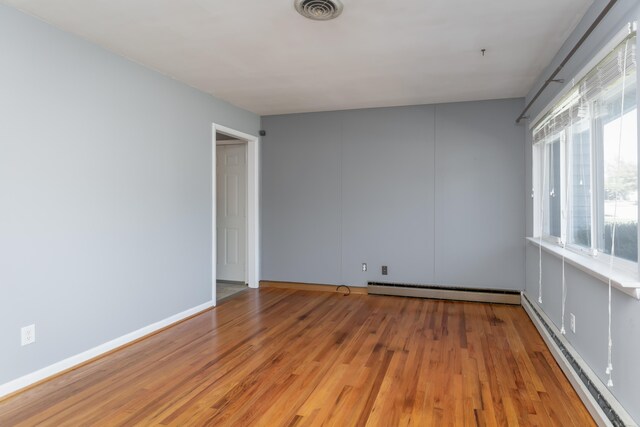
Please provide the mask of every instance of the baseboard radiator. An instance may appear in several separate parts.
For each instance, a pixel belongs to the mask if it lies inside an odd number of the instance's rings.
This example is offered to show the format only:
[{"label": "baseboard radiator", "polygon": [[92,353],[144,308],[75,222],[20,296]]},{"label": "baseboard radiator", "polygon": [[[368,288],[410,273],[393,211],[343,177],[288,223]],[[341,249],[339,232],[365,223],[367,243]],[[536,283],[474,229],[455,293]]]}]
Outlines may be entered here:
[{"label": "baseboard radiator", "polygon": [[496,303],[521,305],[521,295],[520,291],[513,291],[489,289],[480,289],[457,287],[447,287],[428,285],[404,284],[396,283],[368,282],[368,293],[375,295],[385,295],[437,299],[463,301]]},{"label": "baseboard radiator", "polygon": [[619,427],[637,427],[637,425],[623,407],[568,342],[560,333],[546,314],[538,310],[523,293],[522,298],[522,306],[528,314],[560,366],[589,411],[599,425]]}]

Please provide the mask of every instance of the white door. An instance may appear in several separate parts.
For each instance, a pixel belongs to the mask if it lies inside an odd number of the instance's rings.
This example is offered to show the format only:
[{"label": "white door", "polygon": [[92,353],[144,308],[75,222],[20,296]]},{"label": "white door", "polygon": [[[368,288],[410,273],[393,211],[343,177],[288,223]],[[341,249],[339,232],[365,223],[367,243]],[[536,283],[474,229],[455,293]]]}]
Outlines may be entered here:
[{"label": "white door", "polygon": [[246,237],[247,219],[246,215],[247,191],[247,170],[246,163],[247,153],[247,144],[235,144],[233,145],[218,145],[216,154],[217,210],[217,280],[239,281],[246,282],[245,272],[246,268]]}]

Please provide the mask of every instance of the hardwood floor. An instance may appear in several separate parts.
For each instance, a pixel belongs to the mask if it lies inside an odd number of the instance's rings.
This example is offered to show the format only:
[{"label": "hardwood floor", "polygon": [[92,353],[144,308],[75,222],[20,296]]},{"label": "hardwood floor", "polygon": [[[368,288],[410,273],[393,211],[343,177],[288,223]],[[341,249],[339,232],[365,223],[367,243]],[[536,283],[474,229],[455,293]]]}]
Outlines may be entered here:
[{"label": "hardwood floor", "polygon": [[207,312],[106,357],[0,402],[0,426],[29,425],[140,425],[291,426],[298,425],[375,426],[436,426],[491,425],[588,426],[594,423],[521,307],[405,298],[268,289],[250,290]]}]

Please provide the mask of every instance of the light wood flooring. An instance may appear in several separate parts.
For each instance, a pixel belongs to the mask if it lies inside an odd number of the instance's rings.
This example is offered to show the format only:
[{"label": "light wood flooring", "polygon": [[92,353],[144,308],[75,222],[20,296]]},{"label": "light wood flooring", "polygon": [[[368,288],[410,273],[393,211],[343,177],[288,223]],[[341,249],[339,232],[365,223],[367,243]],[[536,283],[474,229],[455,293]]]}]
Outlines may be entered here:
[{"label": "light wood flooring", "polygon": [[495,426],[589,426],[595,424],[554,360],[522,307],[514,306],[439,301],[394,297],[355,295],[274,289],[249,290],[202,314],[80,368],[0,402],[0,426],[87,426],[132,425],[289,426],[318,425],[353,426]]}]

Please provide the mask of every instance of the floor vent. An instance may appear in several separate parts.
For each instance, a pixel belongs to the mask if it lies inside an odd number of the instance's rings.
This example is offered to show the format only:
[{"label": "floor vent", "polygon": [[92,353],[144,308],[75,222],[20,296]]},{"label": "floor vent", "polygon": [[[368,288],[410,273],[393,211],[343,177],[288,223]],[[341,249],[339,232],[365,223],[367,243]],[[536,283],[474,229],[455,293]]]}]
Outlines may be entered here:
[{"label": "floor vent", "polygon": [[458,287],[445,287],[429,285],[423,285],[394,283],[368,282],[368,293],[374,295],[386,295],[437,299],[463,301],[480,302],[511,304],[520,305],[521,301],[521,293],[518,291],[514,291],[487,289],[478,289]]},{"label": "floor vent", "polygon": [[[585,391],[589,393],[592,399],[589,399],[598,406],[601,411],[600,416],[604,416],[612,426],[618,427],[633,426],[637,426],[631,418],[613,396],[598,379],[594,380],[595,374],[590,369],[583,366],[571,350],[567,346],[563,338],[561,338],[556,328],[549,324],[549,319],[538,310],[529,300],[526,295],[523,294],[522,304],[526,310],[532,312],[538,324],[542,326],[547,335],[552,341],[557,350],[565,360],[564,361],[570,368],[573,372],[574,376],[581,382]],[[571,382],[571,377],[566,371],[565,373]],[[575,383],[574,388],[580,393]],[[550,344],[549,346],[553,354],[553,349]],[[563,363],[559,363],[561,367]]]}]

